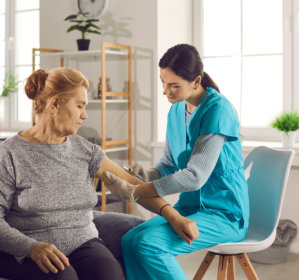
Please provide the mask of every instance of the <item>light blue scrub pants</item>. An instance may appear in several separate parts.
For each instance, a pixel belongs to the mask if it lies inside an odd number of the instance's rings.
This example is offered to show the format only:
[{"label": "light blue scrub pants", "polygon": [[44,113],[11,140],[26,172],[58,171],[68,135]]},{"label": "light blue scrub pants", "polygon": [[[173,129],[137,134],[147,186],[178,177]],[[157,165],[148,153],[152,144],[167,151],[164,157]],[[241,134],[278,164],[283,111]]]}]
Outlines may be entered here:
[{"label": "light blue scrub pants", "polygon": [[228,242],[236,242],[241,240],[246,236],[247,229],[239,229],[239,222],[232,222],[224,216],[213,215],[203,212],[197,212],[191,215],[184,215],[184,210],[176,208],[181,214],[196,222],[199,230],[200,236],[190,245],[179,236],[174,231],[170,225],[163,217],[157,216],[137,226],[124,235],[122,239],[122,253],[124,258],[127,280],[165,280],[173,280],[171,279],[181,280],[188,279],[174,256],[185,254],[221,243]]}]

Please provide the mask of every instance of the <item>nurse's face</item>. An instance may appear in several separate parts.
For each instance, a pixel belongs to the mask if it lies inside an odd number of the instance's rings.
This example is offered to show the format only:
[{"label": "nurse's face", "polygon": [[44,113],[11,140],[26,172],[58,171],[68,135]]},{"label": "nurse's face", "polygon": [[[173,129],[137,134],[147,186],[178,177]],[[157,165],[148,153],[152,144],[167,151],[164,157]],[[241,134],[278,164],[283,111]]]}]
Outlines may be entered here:
[{"label": "nurse's face", "polygon": [[195,81],[191,82],[188,81],[177,75],[169,68],[160,68],[160,76],[163,88],[163,93],[167,98],[169,102],[173,104],[176,103],[186,100],[190,99],[194,93],[194,91]]}]

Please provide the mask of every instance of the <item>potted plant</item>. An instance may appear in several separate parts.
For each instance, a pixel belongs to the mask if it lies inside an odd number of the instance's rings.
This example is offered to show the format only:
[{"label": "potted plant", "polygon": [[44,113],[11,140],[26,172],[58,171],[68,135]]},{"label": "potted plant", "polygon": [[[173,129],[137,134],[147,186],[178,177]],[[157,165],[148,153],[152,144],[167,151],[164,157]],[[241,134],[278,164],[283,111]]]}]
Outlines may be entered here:
[{"label": "potted plant", "polygon": [[64,21],[68,21],[75,24],[70,26],[67,30],[67,33],[73,31],[73,30],[77,30],[81,32],[81,39],[77,39],[77,43],[79,51],[82,50],[88,50],[89,46],[90,40],[85,38],[85,33],[88,33],[101,34],[100,29],[100,27],[93,23],[101,21],[98,19],[87,19],[86,16],[89,13],[83,13],[79,11],[77,14],[74,14],[70,15],[64,19]]},{"label": "potted plant", "polygon": [[283,146],[286,147],[293,147],[295,143],[295,140],[296,132],[299,128],[299,116],[297,112],[298,111],[292,111],[290,112],[285,112],[283,113],[274,120],[271,125],[272,127],[277,129],[282,132],[282,138]]},{"label": "potted plant", "polygon": [[17,81],[15,77],[11,72],[7,72],[4,79],[3,83],[2,94],[1,92],[1,97],[7,97],[12,93],[16,92],[18,88],[18,83],[21,81]]},{"label": "potted plant", "polygon": [[[18,88],[18,83],[19,85],[20,81],[17,81],[15,77],[11,72],[7,72],[3,81],[2,92],[1,90],[0,101],[0,119],[3,115],[3,113],[2,111],[4,107],[5,102],[4,98],[6,98],[12,94],[12,93],[17,92]],[[1,129],[1,118],[0,120],[0,131]]]}]

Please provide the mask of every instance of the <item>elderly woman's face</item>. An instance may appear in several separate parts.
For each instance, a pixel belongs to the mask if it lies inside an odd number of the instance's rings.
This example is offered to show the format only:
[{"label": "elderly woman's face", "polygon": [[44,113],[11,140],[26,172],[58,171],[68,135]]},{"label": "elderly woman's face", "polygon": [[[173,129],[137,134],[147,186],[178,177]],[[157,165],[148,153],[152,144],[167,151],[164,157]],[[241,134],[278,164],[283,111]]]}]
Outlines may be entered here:
[{"label": "elderly woman's face", "polygon": [[86,88],[82,86],[74,90],[71,98],[64,103],[60,104],[57,115],[55,119],[55,126],[59,133],[65,135],[65,136],[70,135],[76,134],[78,130],[82,124],[82,122],[88,118],[86,111],[86,107],[88,103],[87,92]]}]

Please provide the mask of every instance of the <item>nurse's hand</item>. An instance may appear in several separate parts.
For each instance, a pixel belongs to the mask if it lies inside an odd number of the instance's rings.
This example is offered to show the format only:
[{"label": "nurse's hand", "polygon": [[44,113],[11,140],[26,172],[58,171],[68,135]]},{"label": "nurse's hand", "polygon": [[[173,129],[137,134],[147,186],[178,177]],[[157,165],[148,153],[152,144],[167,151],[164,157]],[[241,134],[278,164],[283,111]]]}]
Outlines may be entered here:
[{"label": "nurse's hand", "polygon": [[144,181],[145,183],[150,182],[151,182],[160,178],[160,174],[158,170],[154,168],[148,169],[150,170],[145,171],[143,167],[137,162],[132,167],[129,172],[130,174],[135,176]]},{"label": "nurse's hand", "polygon": [[135,163],[132,167],[129,172],[130,174],[137,177],[141,179],[145,182],[148,182],[149,180],[147,173],[144,169],[139,163]]},{"label": "nurse's hand", "polygon": [[105,182],[106,187],[110,190],[112,194],[123,200],[130,199],[134,200],[135,201],[139,199],[135,197],[134,196],[134,191],[137,186],[129,183],[127,181],[123,180],[117,176],[112,173],[105,171],[104,174],[109,180],[111,182],[110,184],[106,183]]},{"label": "nurse's hand", "polygon": [[173,219],[170,221],[169,222],[175,232],[180,236],[181,236],[190,246],[192,242],[199,237],[199,232],[196,223],[192,220],[183,216],[179,215],[174,219]]}]

